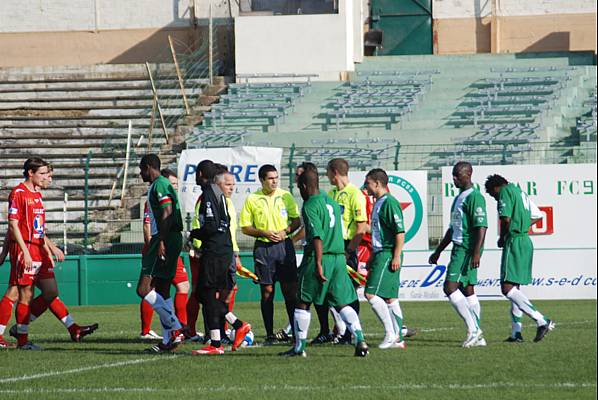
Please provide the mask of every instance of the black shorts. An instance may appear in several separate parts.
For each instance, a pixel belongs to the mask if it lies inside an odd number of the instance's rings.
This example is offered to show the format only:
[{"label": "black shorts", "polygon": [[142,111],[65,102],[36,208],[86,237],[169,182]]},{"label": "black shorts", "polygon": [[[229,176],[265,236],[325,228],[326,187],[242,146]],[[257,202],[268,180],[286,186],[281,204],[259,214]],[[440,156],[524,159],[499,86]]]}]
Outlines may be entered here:
[{"label": "black shorts", "polygon": [[233,254],[233,257],[229,268],[230,282],[232,286],[228,289],[232,289],[237,283],[236,276],[236,268],[237,264],[236,262],[236,258]]},{"label": "black shorts", "polygon": [[231,267],[231,260],[230,256],[214,256],[207,254],[203,254],[201,258],[197,284],[199,288],[209,288],[221,290],[226,289],[231,289],[235,286],[232,280],[230,271]]},{"label": "black shorts", "polygon": [[345,251],[348,253],[348,257],[346,261],[348,266],[352,268],[357,271],[358,267],[359,264],[357,251],[349,251],[348,249],[350,242],[350,240],[345,240]]},{"label": "black shorts", "polygon": [[266,243],[259,240],[255,242],[254,250],[253,254],[254,258],[254,270],[262,285],[271,285],[278,281],[282,283],[293,282],[297,282],[297,267],[295,251],[291,239],[286,239],[285,241],[276,243]]}]

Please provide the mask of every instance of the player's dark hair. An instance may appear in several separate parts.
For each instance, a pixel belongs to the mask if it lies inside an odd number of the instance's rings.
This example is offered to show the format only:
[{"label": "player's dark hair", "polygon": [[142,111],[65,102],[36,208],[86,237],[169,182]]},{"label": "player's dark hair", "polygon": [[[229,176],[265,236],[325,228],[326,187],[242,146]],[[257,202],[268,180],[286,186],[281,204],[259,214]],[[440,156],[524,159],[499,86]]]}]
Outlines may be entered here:
[{"label": "player's dark hair", "polygon": [[316,172],[317,174],[317,166],[313,163],[308,161],[304,161],[295,168],[298,169],[303,169],[303,171],[311,170]]},{"label": "player's dark hair", "polygon": [[465,169],[471,172],[473,172],[473,168],[471,163],[464,161],[460,161],[456,163],[453,168],[453,171],[459,171]]},{"label": "player's dark hair", "polygon": [[23,169],[23,174],[26,179],[30,176],[28,174],[30,170],[33,173],[37,172],[38,169],[45,166],[49,167],[50,164],[42,159],[38,157],[33,157],[28,159],[24,162]]},{"label": "player's dark hair", "polygon": [[376,168],[369,171],[366,176],[366,180],[368,178],[377,182],[381,184],[385,187],[388,185],[388,177],[387,173],[382,169],[380,168]]},{"label": "player's dark hair", "polygon": [[265,180],[266,177],[269,172],[277,172],[277,170],[275,166],[270,164],[264,164],[258,171],[258,176],[260,180],[261,181]]},{"label": "player's dark hair", "polygon": [[210,160],[206,159],[199,162],[196,169],[196,173],[201,173],[201,176],[205,179],[209,181],[213,180],[214,174],[214,166],[215,164]]},{"label": "player's dark hair", "polygon": [[161,175],[166,178],[173,177],[177,178],[178,177],[176,172],[169,168],[165,168],[161,170]]},{"label": "player's dark hair", "polygon": [[337,173],[342,176],[347,176],[349,171],[349,164],[345,159],[341,158],[334,158],[328,162],[327,169],[333,173]]},{"label": "player's dark hair", "polygon": [[309,169],[310,170],[305,170],[298,178],[298,185],[304,185],[309,189],[317,189],[319,186],[319,177],[316,171]]},{"label": "player's dark hair", "polygon": [[161,162],[159,158],[156,154],[145,154],[140,161],[139,168],[142,169],[149,167],[153,169],[160,170],[161,166]]},{"label": "player's dark hair", "polygon": [[496,174],[487,177],[485,184],[485,189],[487,193],[491,193],[489,192],[494,188],[504,186],[508,184],[508,182],[505,178],[500,175]]}]

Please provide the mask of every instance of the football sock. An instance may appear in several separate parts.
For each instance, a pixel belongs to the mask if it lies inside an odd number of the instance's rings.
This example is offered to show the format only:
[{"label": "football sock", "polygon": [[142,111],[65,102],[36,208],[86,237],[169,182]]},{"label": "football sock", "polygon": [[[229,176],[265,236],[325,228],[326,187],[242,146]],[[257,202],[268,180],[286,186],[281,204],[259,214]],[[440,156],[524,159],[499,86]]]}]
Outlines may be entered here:
[{"label": "football sock", "polygon": [[40,316],[46,311],[48,307],[48,303],[45,301],[42,295],[39,295],[33,299],[30,304],[30,309],[31,313],[30,318],[30,322],[32,322]]},{"label": "football sock", "polygon": [[140,305],[141,332],[142,335],[148,334],[151,329],[151,324],[154,311],[152,307],[146,300],[142,299]]},{"label": "football sock", "polygon": [[[267,336],[273,336],[273,323],[274,305],[272,299],[268,300],[264,300],[262,299],[260,303],[263,320]],[[288,322],[292,323],[292,319]]]},{"label": "football sock", "polygon": [[359,315],[360,311],[360,304],[359,300],[355,300],[355,301],[348,305],[350,306],[354,309],[357,314]]},{"label": "football sock", "polygon": [[534,308],[529,299],[518,289],[519,288],[514,287],[507,293],[506,297],[518,306],[521,311],[536,321],[537,325],[540,326],[544,325],[547,323],[542,314]]},{"label": "football sock", "polygon": [[228,311],[231,312],[232,312],[234,307],[236,295],[238,291],[238,289],[236,285],[232,290],[231,292],[232,294],[230,297],[230,299],[228,305]]},{"label": "football sock", "polygon": [[66,328],[70,330],[71,327],[79,327],[75,324],[71,315],[70,315],[66,306],[57,296],[49,305],[50,311],[54,314],[56,318],[60,320]]},{"label": "football sock", "polygon": [[519,308],[514,302],[511,302],[511,308],[510,312],[512,321],[512,337],[516,337],[516,333],[520,333],[522,330],[522,321],[523,313]]},{"label": "football sock", "polygon": [[221,347],[221,336],[220,329],[213,329],[211,330],[210,331],[210,345],[214,347]]},{"label": "football sock", "polygon": [[2,336],[11,317],[14,303],[11,299],[5,296],[0,300],[0,336]]},{"label": "football sock", "polygon": [[337,333],[340,337],[341,336],[345,335],[346,329],[346,325],[339,313],[335,308],[330,308],[330,312],[332,313],[335,323],[337,329]]},{"label": "football sock", "polygon": [[448,296],[451,303],[457,312],[461,317],[464,321],[467,327],[469,333],[477,332],[477,325],[475,321],[474,316],[465,297],[460,290],[456,290]]},{"label": "football sock", "polygon": [[189,298],[187,302],[187,320],[188,332],[190,336],[194,336],[197,334],[196,329],[196,323],[198,318],[199,312],[199,307],[200,309],[199,303],[196,297],[192,294]]},{"label": "football sock", "polygon": [[292,300],[285,300],[285,306],[288,318],[289,323],[294,327],[294,315],[296,302],[296,298]]},{"label": "football sock", "polygon": [[378,318],[383,325],[385,332],[386,337],[389,338],[394,336],[394,328],[390,313],[386,303],[383,299],[377,296],[373,296],[368,300]]},{"label": "football sock", "polygon": [[307,310],[295,309],[294,313],[295,333],[295,351],[299,353],[305,350],[310,322],[311,317],[311,313]]},{"label": "football sock", "polygon": [[182,325],[187,325],[188,320],[187,315],[187,303],[188,293],[181,293],[177,292],[175,295],[174,300],[175,313],[177,317]]},{"label": "football sock", "polygon": [[403,316],[401,308],[398,299],[397,299],[387,305],[392,317],[395,333],[399,338],[400,341],[403,341],[403,335],[402,331],[403,323]]},{"label": "football sock", "polygon": [[232,312],[228,312],[225,316],[227,322],[236,330],[240,328],[243,324],[243,321],[242,321],[235,316]]},{"label": "football sock", "polygon": [[17,326],[17,341],[19,346],[25,345],[28,341],[28,329],[30,314],[30,308],[29,304],[18,303],[17,305],[15,314]]},{"label": "football sock", "polygon": [[344,306],[339,312],[339,314],[344,321],[349,331],[353,334],[355,338],[356,344],[364,342],[364,338],[359,318],[357,312],[350,306]]},{"label": "football sock", "polygon": [[170,332],[173,330],[181,329],[181,326],[174,312],[172,304],[172,299],[165,300],[161,295],[154,290],[151,290],[144,298],[153,308],[155,312],[159,315],[162,327],[163,339],[162,338],[164,344],[168,343],[170,339]]},{"label": "football sock", "polygon": [[468,305],[469,305],[470,309],[474,316],[476,324],[478,328],[480,327],[481,315],[481,306],[478,298],[476,294],[472,294],[474,295],[468,296],[466,297]]},{"label": "football sock", "polygon": [[320,335],[328,335],[330,331],[329,324],[328,315],[328,311],[329,307],[325,305],[314,305],[320,326],[319,336]]}]

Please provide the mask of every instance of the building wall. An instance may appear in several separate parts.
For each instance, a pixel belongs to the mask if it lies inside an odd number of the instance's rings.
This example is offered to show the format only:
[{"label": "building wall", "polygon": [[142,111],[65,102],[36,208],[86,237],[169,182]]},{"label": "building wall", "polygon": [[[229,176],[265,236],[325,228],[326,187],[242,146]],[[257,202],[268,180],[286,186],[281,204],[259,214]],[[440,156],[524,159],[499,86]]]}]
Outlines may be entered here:
[{"label": "building wall", "polygon": [[[577,1],[561,0],[497,0],[497,19],[498,28],[495,34],[497,42],[498,52],[587,51],[596,51],[596,0],[581,0]],[[435,0],[433,8],[435,47],[437,54],[452,54],[490,52],[492,39],[491,0]]]}]

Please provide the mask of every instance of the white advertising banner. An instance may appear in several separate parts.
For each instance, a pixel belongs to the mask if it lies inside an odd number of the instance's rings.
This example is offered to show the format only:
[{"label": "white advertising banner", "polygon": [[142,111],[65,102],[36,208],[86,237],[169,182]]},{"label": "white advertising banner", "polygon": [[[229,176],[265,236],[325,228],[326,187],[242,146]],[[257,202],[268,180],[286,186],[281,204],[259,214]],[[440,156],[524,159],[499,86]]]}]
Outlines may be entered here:
[{"label": "white advertising banner", "polygon": [[[532,284],[522,287],[522,291],[531,299],[597,299],[596,249],[588,249],[584,250],[576,249],[570,250],[556,249],[544,250],[540,249],[534,252],[532,275]],[[442,286],[444,282],[446,266],[450,258],[450,250],[445,250],[442,254],[438,265],[429,265],[427,261],[431,252],[406,252],[404,258],[404,264],[401,269],[399,298],[406,300],[441,300],[445,299]],[[478,284],[475,289],[477,295],[484,299],[502,299],[500,288],[500,266],[501,250],[486,250],[483,254],[478,275]]]},{"label": "white advertising banner", "polygon": [[[542,211],[543,219],[533,226],[530,232],[535,249],[596,249],[596,164],[562,164],[560,165],[522,165],[474,166],[472,180],[485,196],[488,215],[488,230],[485,243],[485,249],[497,249],[498,221],[496,201],[485,193],[484,184],[487,176],[498,173],[508,181],[518,185]],[[442,167],[443,224],[447,229],[450,221],[450,208],[453,200],[459,190],[454,186],[452,178],[452,167]],[[593,267],[596,271],[596,261],[593,257]]]},{"label": "white advertising banner", "polygon": [[[404,215],[406,234],[405,250],[427,250],[429,246],[428,239],[427,206],[427,171],[387,171],[389,178],[389,188],[391,193],[399,200]],[[359,187],[363,185],[367,172],[359,171],[351,171],[349,174],[350,181],[354,184]]]},{"label": "white advertising banner", "polygon": [[258,177],[258,169],[265,164],[272,164],[277,168],[280,175],[280,167],[283,149],[279,148],[257,147],[243,146],[245,147],[227,148],[191,149],[182,151],[178,164],[179,192],[182,212],[193,213],[196,201],[201,192],[201,188],[196,184],[196,168],[198,163],[203,160],[208,159],[227,166],[235,178],[236,186],[232,199],[238,213],[249,194],[261,188],[261,184]]}]

